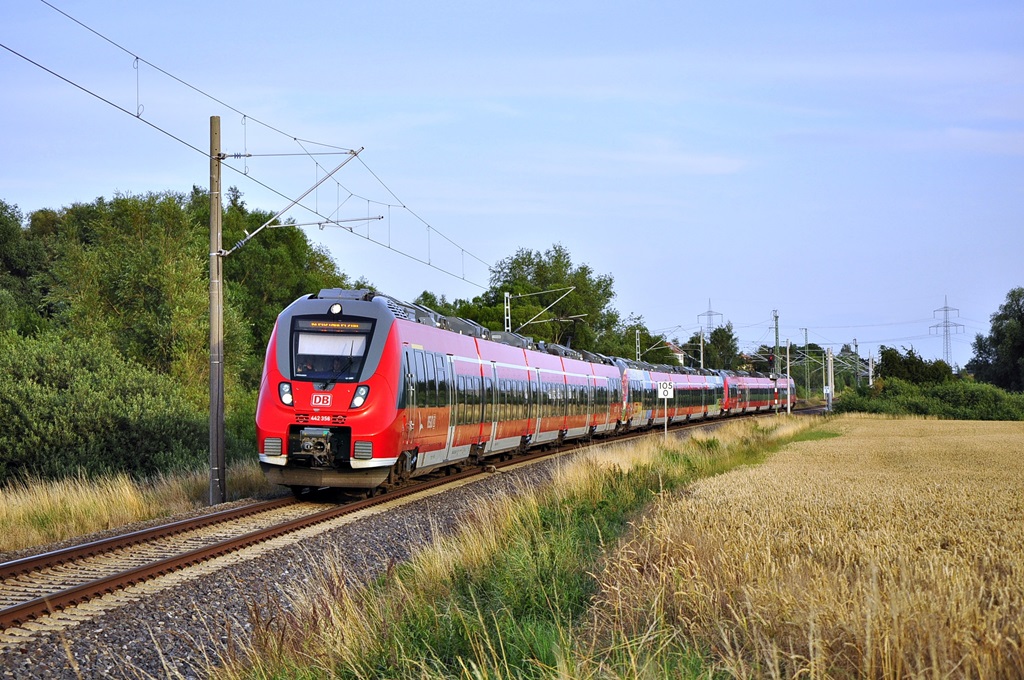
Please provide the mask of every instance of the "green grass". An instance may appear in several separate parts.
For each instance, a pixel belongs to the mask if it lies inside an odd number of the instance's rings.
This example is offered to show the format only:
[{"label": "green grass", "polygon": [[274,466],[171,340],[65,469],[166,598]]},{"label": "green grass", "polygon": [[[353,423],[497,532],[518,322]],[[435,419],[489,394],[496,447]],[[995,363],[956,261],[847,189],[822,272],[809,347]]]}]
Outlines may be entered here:
[{"label": "green grass", "polygon": [[816,441],[820,441],[840,437],[842,433],[826,429],[812,429],[797,434],[790,439],[791,442]]},{"label": "green grass", "polygon": [[793,434],[781,433],[775,419],[768,423],[741,424],[734,434],[723,427],[714,438],[697,438],[663,445],[660,436],[648,438],[638,454],[623,447],[584,457],[564,470],[553,485],[539,491],[527,491],[478,510],[463,533],[429,548],[367,588],[351,588],[331,568],[322,569],[323,579],[284,610],[261,616],[246,660],[228,664],[227,677],[290,678],[489,678],[706,677],[705,655],[672,639],[598,639],[591,636],[590,608],[605,548],[617,544],[657,495],[676,492],[692,480],[756,462]]}]

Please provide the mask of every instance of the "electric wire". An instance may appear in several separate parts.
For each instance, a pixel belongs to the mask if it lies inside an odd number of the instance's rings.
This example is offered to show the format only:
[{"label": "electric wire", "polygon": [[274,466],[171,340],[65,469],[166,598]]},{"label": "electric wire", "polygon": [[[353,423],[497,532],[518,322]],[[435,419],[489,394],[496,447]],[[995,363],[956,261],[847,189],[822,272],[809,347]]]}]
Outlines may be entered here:
[{"label": "electric wire", "polygon": [[[181,85],[242,116],[244,124],[250,120],[295,142],[302,149],[302,153],[278,153],[250,154],[247,148],[244,154],[226,154],[225,158],[304,156],[310,157],[318,167],[323,168],[314,156],[352,153],[351,149],[297,137],[248,114],[140,56],[47,1],[39,0],[43,4],[94,35],[132,57],[136,75],[136,87],[137,105],[134,113],[60,74],[4,44],[0,43],[3,49],[83,92],[140,121],[177,142],[209,158],[209,153],[143,117],[144,106],[140,102],[139,63],[144,64]],[[334,222],[333,217],[350,198],[355,197],[388,209],[390,215],[391,208],[401,208],[427,227],[428,235],[432,230],[461,252],[491,269],[490,264],[461,246],[429,223],[404,203],[361,157],[355,156],[366,170],[398,203],[390,204],[356,194],[335,179],[337,186],[349,194],[328,217],[302,203],[298,205],[324,219],[326,223]],[[368,232],[365,237],[350,227],[342,227],[353,235],[361,237],[404,257],[486,290],[487,287],[433,264],[429,259],[425,260],[395,248],[390,244],[373,239]],[[816,330],[837,330],[905,325],[934,321],[930,318],[922,320],[869,324],[818,327],[813,333],[833,345],[846,344],[833,341]],[[289,196],[250,175],[247,167],[240,169],[222,161],[222,165],[287,201]],[[865,344],[916,340],[934,337],[930,334],[875,340],[861,340]],[[335,150],[331,152],[313,152],[306,148],[307,143]],[[746,325],[735,325],[736,329],[756,327],[768,322],[763,321]]]},{"label": "electric wire", "polygon": [[170,132],[143,118],[115,103],[56,72],[0,42],[0,47],[14,55],[89,95],[138,120],[189,148],[209,158],[210,154]]},{"label": "electric wire", "polygon": [[111,45],[121,50],[132,57],[137,61],[143,63],[182,85],[240,115],[284,136],[295,139],[295,137],[267,123],[248,115],[227,103],[170,73],[158,66],[139,56],[130,50],[57,7],[46,0],[39,0],[40,2]]},{"label": "electric wire", "polygon": [[[183,86],[242,116],[243,124],[250,120],[294,141],[303,150],[302,154],[252,154],[248,152],[246,139],[246,152],[242,154],[231,154],[224,157],[245,158],[259,156],[309,156],[318,167],[323,168],[314,156],[325,155],[352,154],[351,149],[298,137],[245,113],[217,97],[161,68],[62,10],[46,0],[39,0],[43,4],[94,35],[132,57],[136,75],[137,108],[134,114],[124,108],[76,83],[5,45],[0,45],[20,58],[129,115],[209,158],[209,153],[151,122],[142,117],[143,106],[139,101],[140,86],[138,64],[143,63]],[[395,206],[368,198],[366,200],[382,206],[402,208],[432,231],[440,235],[464,255],[468,255],[490,269],[490,264],[466,249],[428,223],[419,215],[400,200],[394,193],[361,158],[360,162],[370,174],[400,205]],[[487,287],[465,277],[432,264],[429,260],[425,260],[398,250],[390,245],[386,245],[367,236],[367,239],[392,251],[483,289]],[[222,162],[225,166],[275,194],[287,200],[288,196],[251,176],[247,165],[241,170]],[[318,209],[299,203],[298,205],[328,222],[332,219],[320,213]],[[334,152],[313,152],[306,148],[307,143],[335,150]],[[358,196],[334,180],[340,186],[352,196]],[[361,236],[352,229],[346,228],[351,234]],[[338,212],[339,206],[332,215]]]}]

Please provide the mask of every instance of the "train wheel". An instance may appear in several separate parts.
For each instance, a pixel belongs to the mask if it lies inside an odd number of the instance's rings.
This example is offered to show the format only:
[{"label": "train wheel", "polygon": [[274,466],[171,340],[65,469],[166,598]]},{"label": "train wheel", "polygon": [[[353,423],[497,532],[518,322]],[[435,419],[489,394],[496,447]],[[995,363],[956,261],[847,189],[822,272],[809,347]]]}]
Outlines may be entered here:
[{"label": "train wheel", "polygon": [[311,495],[311,488],[307,486],[293,485],[289,487],[294,497],[301,500],[306,499]]},{"label": "train wheel", "polygon": [[389,472],[388,478],[382,486],[385,491],[400,487],[408,483],[411,477],[411,472],[409,462],[409,454],[403,451],[394,465]]}]

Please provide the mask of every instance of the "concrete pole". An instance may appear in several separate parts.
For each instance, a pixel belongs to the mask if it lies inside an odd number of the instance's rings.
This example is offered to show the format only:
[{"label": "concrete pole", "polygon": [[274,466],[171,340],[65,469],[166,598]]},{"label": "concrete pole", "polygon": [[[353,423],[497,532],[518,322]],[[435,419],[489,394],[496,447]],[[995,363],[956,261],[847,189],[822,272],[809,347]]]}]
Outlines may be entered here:
[{"label": "concrete pole", "polygon": [[786,385],[786,392],[787,414],[791,414],[791,392],[790,387],[791,373],[790,352],[791,344],[789,339],[787,339],[786,344],[787,353],[786,356],[786,365],[787,369],[786,372],[787,376]]},{"label": "concrete pole", "polygon": [[210,293],[210,385],[209,458],[210,468],[209,505],[216,505],[226,501],[223,359],[223,290],[221,246],[222,242],[221,167],[220,134],[220,116],[210,116],[210,253],[209,257]]}]

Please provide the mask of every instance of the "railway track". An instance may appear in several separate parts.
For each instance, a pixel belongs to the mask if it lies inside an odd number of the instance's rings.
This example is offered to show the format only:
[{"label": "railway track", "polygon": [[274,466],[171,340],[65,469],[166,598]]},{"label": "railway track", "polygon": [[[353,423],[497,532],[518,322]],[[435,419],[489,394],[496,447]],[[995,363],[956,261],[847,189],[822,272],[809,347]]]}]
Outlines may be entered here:
[{"label": "railway track", "polygon": [[[296,531],[377,505],[502,468],[581,449],[579,441],[562,446],[463,470],[449,469],[446,474],[390,491],[386,494],[342,504],[325,505],[291,498],[274,500],[193,518],[0,564],[0,631],[79,605],[92,599]],[[670,426],[673,432],[711,424],[717,421],[697,421]],[[601,443],[617,443],[652,434],[654,430],[641,431]]]},{"label": "railway track", "polygon": [[275,500],[208,515],[0,564],[0,631],[83,603],[91,599],[296,531],[374,506],[462,479],[484,474],[490,469],[529,461],[553,452],[541,452],[481,468],[476,467],[431,479],[380,495],[339,505],[305,502],[291,498]]}]

